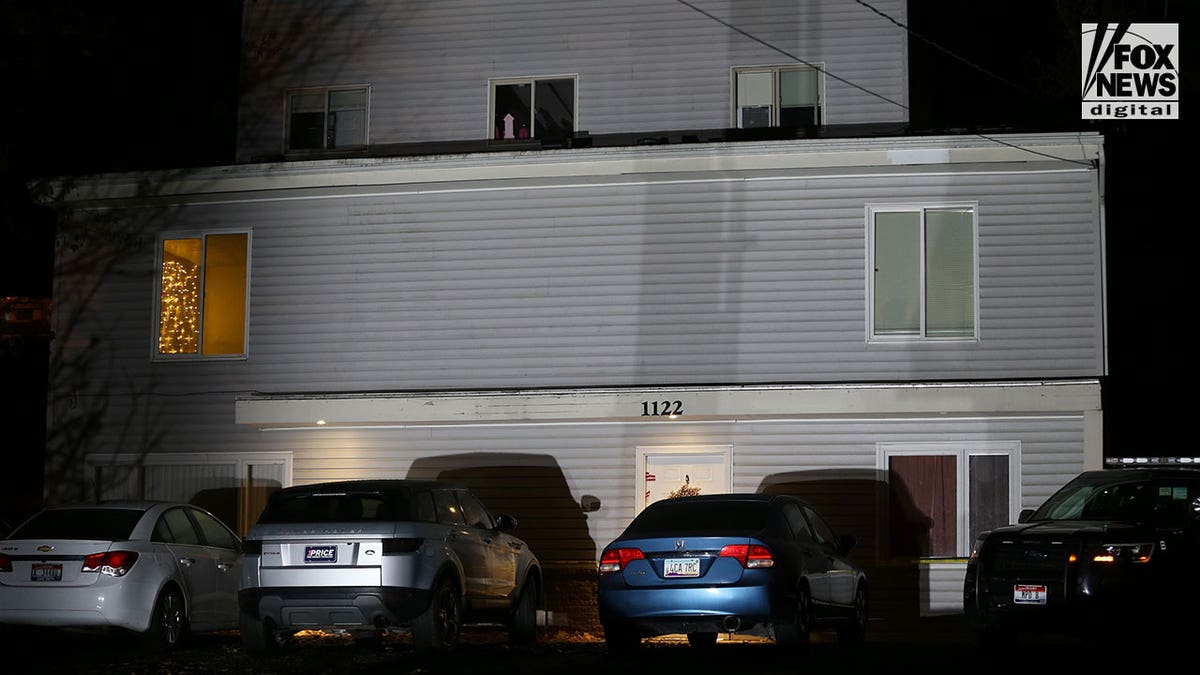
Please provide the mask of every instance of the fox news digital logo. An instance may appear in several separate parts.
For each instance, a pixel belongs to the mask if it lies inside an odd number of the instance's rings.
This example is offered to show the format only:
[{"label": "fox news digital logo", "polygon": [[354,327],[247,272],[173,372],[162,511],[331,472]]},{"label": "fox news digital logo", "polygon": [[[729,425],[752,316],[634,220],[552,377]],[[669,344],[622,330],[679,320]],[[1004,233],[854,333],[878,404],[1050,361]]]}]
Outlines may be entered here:
[{"label": "fox news digital logo", "polygon": [[1082,119],[1178,119],[1180,94],[1178,24],[1166,23],[1082,24],[1082,66],[1083,72]]}]

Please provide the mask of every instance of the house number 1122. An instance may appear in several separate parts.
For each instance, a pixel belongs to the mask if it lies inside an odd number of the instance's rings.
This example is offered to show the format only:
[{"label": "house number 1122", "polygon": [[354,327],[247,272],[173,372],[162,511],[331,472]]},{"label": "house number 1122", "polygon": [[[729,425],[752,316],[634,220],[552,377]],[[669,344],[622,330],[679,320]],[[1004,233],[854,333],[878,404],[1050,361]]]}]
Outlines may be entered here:
[{"label": "house number 1122", "polygon": [[683,408],[682,401],[678,400],[665,400],[661,401],[642,401],[642,416],[677,416],[683,414]]}]

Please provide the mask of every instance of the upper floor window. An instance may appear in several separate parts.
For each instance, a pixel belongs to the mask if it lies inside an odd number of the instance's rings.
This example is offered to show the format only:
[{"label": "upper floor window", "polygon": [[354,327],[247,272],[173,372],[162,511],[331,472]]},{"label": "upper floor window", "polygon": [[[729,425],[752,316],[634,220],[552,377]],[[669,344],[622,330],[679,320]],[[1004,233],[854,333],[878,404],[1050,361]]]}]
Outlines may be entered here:
[{"label": "upper floor window", "polygon": [[820,72],[816,69],[804,66],[765,66],[759,67],[735,68],[733,72],[734,84],[734,120],[736,128],[787,127],[805,127],[823,124]]},{"label": "upper floor window", "polygon": [[873,340],[890,339],[913,339],[976,338],[978,334],[978,317],[976,209],[975,205],[947,205],[943,206],[889,206],[867,207],[869,251],[869,338]]},{"label": "upper floor window", "polygon": [[155,357],[202,356],[244,356],[246,352],[248,272],[249,266],[249,232],[205,233],[186,236],[173,235],[161,237],[158,253],[157,277],[158,319],[156,326]]},{"label": "upper floor window", "polygon": [[490,81],[490,121],[493,139],[530,139],[563,138],[572,136],[575,130],[576,92],[576,78],[572,76],[494,80]]},{"label": "upper floor window", "polygon": [[289,91],[287,99],[287,137],[286,146],[288,150],[319,150],[362,146],[367,144],[367,132],[369,91],[366,86],[308,89]]}]

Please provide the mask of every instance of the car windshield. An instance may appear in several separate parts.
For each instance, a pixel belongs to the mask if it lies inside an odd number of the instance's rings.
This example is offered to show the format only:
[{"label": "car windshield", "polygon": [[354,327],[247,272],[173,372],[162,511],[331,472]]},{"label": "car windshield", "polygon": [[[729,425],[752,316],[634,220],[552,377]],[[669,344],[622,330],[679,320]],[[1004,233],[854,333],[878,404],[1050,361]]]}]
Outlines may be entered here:
[{"label": "car windshield", "polygon": [[1115,482],[1109,480],[1104,482],[1090,481],[1078,481],[1070,483],[1047,500],[1033,515],[1031,520],[1110,520],[1141,521],[1149,519],[1158,510],[1173,503],[1171,488],[1167,488],[1165,493],[1149,481],[1129,482]]},{"label": "car windshield", "polygon": [[261,523],[351,522],[402,520],[412,520],[412,510],[407,491],[395,491],[386,495],[379,492],[293,493],[275,493],[257,521]]},{"label": "car windshield", "polygon": [[64,539],[87,540],[127,540],[145,511],[136,509],[93,508],[66,508],[41,511],[9,535],[8,539]]},{"label": "car windshield", "polygon": [[663,532],[682,534],[752,534],[765,528],[767,522],[768,506],[765,502],[743,501],[688,501],[687,499],[670,503],[660,502],[649,507],[633,520],[626,530],[626,534],[642,536]]}]

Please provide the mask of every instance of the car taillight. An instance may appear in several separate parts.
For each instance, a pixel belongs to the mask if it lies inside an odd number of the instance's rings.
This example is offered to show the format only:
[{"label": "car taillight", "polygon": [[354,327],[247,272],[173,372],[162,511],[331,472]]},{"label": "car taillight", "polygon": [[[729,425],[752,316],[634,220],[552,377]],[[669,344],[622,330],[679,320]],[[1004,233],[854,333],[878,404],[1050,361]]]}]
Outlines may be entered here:
[{"label": "car taillight", "polygon": [[640,549],[634,548],[617,548],[604,551],[601,558],[598,569],[601,574],[621,571],[632,560],[644,559],[644,554]]},{"label": "car taillight", "polygon": [[383,540],[383,554],[410,553],[417,551],[423,543],[423,539],[419,538],[394,538]]},{"label": "car taillight", "polygon": [[138,553],[131,551],[111,551],[93,554],[85,556],[81,572],[97,572],[117,577],[121,577],[128,573],[138,558]]},{"label": "car taillight", "polygon": [[772,567],[774,563],[772,554],[767,547],[760,545],[727,545],[722,548],[719,554],[720,557],[733,557],[745,568],[759,568]]},{"label": "car taillight", "polygon": [[6,555],[0,554],[0,572],[12,572],[12,563],[11,558]]}]

